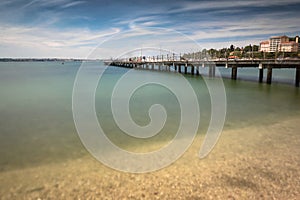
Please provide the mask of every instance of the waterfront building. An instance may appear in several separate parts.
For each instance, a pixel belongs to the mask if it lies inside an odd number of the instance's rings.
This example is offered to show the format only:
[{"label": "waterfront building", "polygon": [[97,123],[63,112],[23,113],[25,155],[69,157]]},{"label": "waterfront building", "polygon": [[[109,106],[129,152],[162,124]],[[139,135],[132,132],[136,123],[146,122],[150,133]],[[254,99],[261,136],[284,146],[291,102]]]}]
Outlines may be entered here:
[{"label": "waterfront building", "polygon": [[298,50],[298,46],[299,44],[294,41],[290,41],[292,42],[285,42],[280,44],[280,51],[285,52],[297,52]]},{"label": "waterfront building", "polygon": [[265,52],[296,52],[300,49],[299,36],[297,36],[294,38],[290,38],[284,35],[285,36],[274,36],[270,38],[270,39],[266,41],[262,41],[260,44],[260,51]]},{"label": "waterfront building", "polygon": [[289,42],[289,38],[286,36],[275,36],[271,37],[269,41],[270,41],[270,47],[269,52],[273,52],[280,51],[281,44],[283,43],[287,43]]},{"label": "waterfront building", "polygon": [[262,41],[260,44],[260,51],[265,52],[269,52],[270,50],[270,42],[268,41]]}]

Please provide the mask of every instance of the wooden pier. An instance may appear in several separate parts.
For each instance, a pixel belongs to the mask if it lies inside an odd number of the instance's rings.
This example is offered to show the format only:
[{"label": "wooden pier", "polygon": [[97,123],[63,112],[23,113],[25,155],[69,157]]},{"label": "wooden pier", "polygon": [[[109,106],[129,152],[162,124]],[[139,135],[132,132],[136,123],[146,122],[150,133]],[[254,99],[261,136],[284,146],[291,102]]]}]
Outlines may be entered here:
[{"label": "wooden pier", "polygon": [[272,84],[272,69],[281,69],[292,68],[296,69],[295,76],[295,86],[299,88],[300,78],[300,59],[265,59],[261,60],[255,59],[240,59],[230,60],[226,59],[204,60],[171,60],[137,61],[130,61],[127,59],[119,59],[121,60],[105,61],[107,65],[123,67],[132,68],[140,68],[152,70],[156,68],[160,71],[171,71],[171,68],[179,73],[187,74],[189,70],[191,75],[200,75],[199,68],[202,67],[209,67],[208,74],[209,77],[215,77],[215,73],[216,67],[220,67],[231,68],[231,79],[236,80],[238,76],[238,68],[258,68],[258,82],[261,83],[263,82],[264,70],[267,70],[266,84]]}]

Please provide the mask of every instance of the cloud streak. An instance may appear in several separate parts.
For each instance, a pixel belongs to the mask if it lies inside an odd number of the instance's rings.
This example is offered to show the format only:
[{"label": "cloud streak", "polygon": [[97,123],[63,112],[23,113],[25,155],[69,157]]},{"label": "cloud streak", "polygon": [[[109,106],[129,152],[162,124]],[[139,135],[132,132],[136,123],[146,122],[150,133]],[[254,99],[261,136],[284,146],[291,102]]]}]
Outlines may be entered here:
[{"label": "cloud streak", "polygon": [[[95,31],[76,29],[71,29],[63,32],[59,30],[42,28],[43,27],[13,27],[7,26],[2,29],[0,36],[2,47],[9,47],[26,49],[33,54],[27,56],[34,57],[34,49],[41,49],[55,52],[56,57],[61,57],[61,55],[67,55],[72,57],[67,51],[73,48],[82,49],[82,55],[76,55],[82,58],[87,55],[86,49],[92,49],[107,38],[114,34],[118,33],[121,30],[114,28],[108,30],[100,31]],[[2,56],[9,56],[2,52]],[[0,50],[4,51],[3,50],[0,46]]]},{"label": "cloud streak", "polygon": [[68,3],[60,7],[63,8],[67,8],[79,5],[87,2],[85,1],[75,1]]},{"label": "cloud streak", "polygon": [[279,0],[275,0],[271,1],[267,0],[254,1],[256,0],[244,1],[233,1],[229,0],[231,1],[205,1],[201,2],[197,1],[189,1],[180,3],[179,6],[181,8],[174,9],[169,11],[169,13],[173,13],[186,12],[198,10],[219,9],[223,10],[230,9],[235,10],[233,9],[239,8],[258,7],[262,7],[279,6],[299,3],[299,1],[297,0],[284,0],[286,1]]}]

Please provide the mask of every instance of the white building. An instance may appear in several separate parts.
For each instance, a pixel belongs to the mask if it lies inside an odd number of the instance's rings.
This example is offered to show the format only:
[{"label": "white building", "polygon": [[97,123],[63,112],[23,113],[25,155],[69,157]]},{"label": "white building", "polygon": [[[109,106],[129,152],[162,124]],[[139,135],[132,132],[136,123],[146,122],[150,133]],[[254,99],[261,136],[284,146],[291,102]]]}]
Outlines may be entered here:
[{"label": "white building", "polygon": [[297,52],[300,48],[299,37],[297,36],[295,37],[295,41],[289,41],[289,37],[285,36],[272,36],[268,41],[264,41],[260,43],[260,51],[265,52]]},{"label": "white building", "polygon": [[286,36],[275,36],[271,37],[269,41],[270,41],[270,48],[269,52],[273,52],[280,51],[280,47],[282,43],[287,43],[289,42],[289,38]]},{"label": "white building", "polygon": [[268,41],[264,41],[260,43],[260,51],[265,52],[269,52],[270,50],[270,42]]},{"label": "white building", "polygon": [[289,42],[284,42],[280,44],[280,51],[285,52],[297,52],[298,50],[298,43],[294,42],[296,41],[293,41]]}]

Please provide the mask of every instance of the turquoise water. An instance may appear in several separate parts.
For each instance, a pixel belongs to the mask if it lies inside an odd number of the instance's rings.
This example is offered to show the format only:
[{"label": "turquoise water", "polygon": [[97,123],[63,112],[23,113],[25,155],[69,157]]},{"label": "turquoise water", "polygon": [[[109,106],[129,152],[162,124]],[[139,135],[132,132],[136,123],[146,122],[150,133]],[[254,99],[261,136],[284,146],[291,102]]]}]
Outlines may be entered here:
[{"label": "turquoise water", "polygon": [[[72,115],[72,96],[73,84],[81,62],[67,62],[63,65],[59,62],[2,62],[0,66],[0,170],[4,171],[23,168],[56,162],[63,162],[69,159],[79,158],[87,153],[80,141],[75,128]],[[300,89],[293,86],[294,76],[293,70],[274,70],[274,85],[259,84],[255,81],[249,81],[224,79],[227,98],[227,115],[224,129],[234,129],[257,124],[268,124],[276,122],[291,116],[300,116]],[[124,148],[130,148],[134,146],[141,146],[154,143],[158,141],[168,141],[174,137],[174,132],[178,126],[180,112],[176,98],[168,89],[155,85],[147,85],[136,91],[132,97],[132,101],[130,109],[133,118],[137,124],[144,125],[149,123],[148,110],[151,105],[158,103],[164,105],[168,114],[168,118],[165,126],[161,132],[150,140],[133,139],[122,133],[112,118],[110,107],[110,95],[117,80],[130,69],[110,67],[105,73],[97,89],[96,96],[96,109],[99,121],[113,142]],[[201,118],[198,134],[205,134],[210,117],[210,99],[205,83],[201,77],[186,75],[187,79],[195,90],[201,110]],[[238,76],[248,78],[256,81],[258,70],[248,69],[243,69],[238,72]],[[87,64],[97,68],[105,67],[99,62],[91,62]],[[161,72],[156,72],[143,70],[147,74],[151,77]],[[230,73],[230,69],[220,69],[223,75]],[[173,73],[165,73],[165,77],[173,76]]]}]

